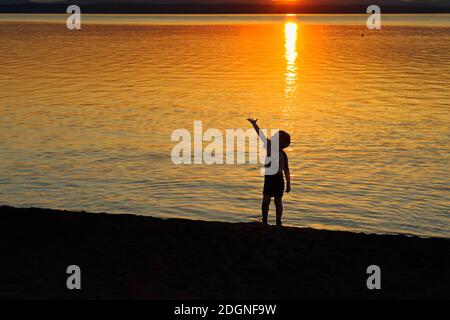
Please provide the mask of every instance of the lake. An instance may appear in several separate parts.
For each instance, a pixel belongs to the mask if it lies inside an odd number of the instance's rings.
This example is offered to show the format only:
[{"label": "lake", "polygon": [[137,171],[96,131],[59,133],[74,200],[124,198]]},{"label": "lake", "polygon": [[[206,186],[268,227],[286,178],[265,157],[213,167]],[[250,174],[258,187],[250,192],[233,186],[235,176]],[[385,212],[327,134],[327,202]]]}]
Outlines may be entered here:
[{"label": "lake", "polygon": [[[235,222],[259,221],[263,179],[259,173],[260,165],[175,165],[171,158],[173,130],[184,128],[193,131],[194,121],[202,121],[203,129],[251,128],[245,118],[256,117],[263,128],[278,128],[291,133],[292,144],[287,151],[292,175],[292,192],[285,196],[284,225],[375,233],[400,233],[424,236],[450,237],[450,84],[450,15],[382,15],[382,30],[367,30],[365,15],[185,15],[82,15],[82,30],[72,31],[66,28],[65,15],[0,15],[0,204],[68,209]],[[268,218],[274,220],[273,203]]]}]

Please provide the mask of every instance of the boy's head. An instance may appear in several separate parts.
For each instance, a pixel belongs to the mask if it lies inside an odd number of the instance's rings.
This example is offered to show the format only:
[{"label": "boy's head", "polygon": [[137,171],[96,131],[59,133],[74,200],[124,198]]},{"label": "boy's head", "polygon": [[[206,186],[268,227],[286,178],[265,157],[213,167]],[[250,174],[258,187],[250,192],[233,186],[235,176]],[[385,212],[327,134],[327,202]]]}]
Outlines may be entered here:
[{"label": "boy's head", "polygon": [[279,143],[279,147],[280,149],[284,149],[288,147],[289,146],[291,142],[291,138],[289,134],[287,132],[280,130],[273,136],[272,140],[274,139],[278,139]]}]

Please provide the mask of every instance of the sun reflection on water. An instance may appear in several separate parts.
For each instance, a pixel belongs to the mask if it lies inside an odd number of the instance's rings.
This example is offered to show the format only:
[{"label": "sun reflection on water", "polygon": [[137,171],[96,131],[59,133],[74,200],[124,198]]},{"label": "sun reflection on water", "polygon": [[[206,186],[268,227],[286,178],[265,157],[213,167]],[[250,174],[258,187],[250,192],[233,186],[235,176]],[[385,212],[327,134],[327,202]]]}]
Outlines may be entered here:
[{"label": "sun reflection on water", "polygon": [[297,48],[297,32],[298,26],[296,22],[289,21],[285,23],[285,31],[284,29],[285,37],[285,57],[286,61],[285,82],[285,95],[287,98],[295,96],[297,77],[297,59],[298,55]]},{"label": "sun reflection on water", "polygon": [[294,21],[290,20],[293,18],[289,17],[289,20],[285,22],[284,29],[285,51],[284,57],[286,66],[284,74],[284,83],[285,81],[284,90],[285,102],[282,108],[282,112],[286,122],[284,123],[292,133],[295,127],[294,120],[290,117],[293,115],[293,111],[298,108],[296,97],[297,93],[298,71],[297,61],[298,57],[297,47],[298,31],[298,24]]}]

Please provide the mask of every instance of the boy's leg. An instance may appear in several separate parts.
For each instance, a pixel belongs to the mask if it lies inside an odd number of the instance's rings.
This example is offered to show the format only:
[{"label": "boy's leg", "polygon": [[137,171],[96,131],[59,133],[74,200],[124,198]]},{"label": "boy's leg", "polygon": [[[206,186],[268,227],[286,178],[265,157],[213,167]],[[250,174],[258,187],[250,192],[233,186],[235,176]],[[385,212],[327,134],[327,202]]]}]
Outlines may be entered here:
[{"label": "boy's leg", "polygon": [[276,224],[277,226],[281,226],[282,224],[281,220],[282,218],[283,208],[282,201],[282,197],[275,197],[276,215]]},{"label": "boy's leg", "polygon": [[267,195],[263,195],[262,206],[262,220],[263,224],[267,224],[268,222],[268,218],[269,206],[271,201],[271,197]]}]

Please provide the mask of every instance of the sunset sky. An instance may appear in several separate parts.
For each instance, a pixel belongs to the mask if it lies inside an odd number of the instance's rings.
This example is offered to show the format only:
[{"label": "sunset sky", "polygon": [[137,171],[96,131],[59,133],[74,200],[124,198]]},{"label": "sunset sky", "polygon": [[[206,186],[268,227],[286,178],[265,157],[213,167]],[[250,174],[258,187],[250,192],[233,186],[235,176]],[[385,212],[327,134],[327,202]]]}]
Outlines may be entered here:
[{"label": "sunset sky", "polygon": [[[263,4],[284,3],[295,3],[309,5],[317,5],[321,4],[332,5],[338,5],[362,3],[373,3],[373,1],[365,0],[297,0],[129,0],[125,1],[121,0],[74,0],[70,1],[64,0],[0,0],[0,4],[12,4],[29,2],[46,3],[64,2],[79,3],[100,3],[104,2],[113,3],[128,3],[132,2],[137,3],[166,3],[170,2],[175,3],[251,3]],[[447,0],[379,0],[375,2],[379,5],[403,5],[407,3],[411,5],[418,4],[433,4],[437,6],[446,4]]]},{"label": "sunset sky", "polygon": [[371,0],[127,0],[7,0],[0,0],[0,13],[31,12],[59,12],[70,4],[84,5],[85,12],[115,13],[214,13],[284,13],[288,12],[303,13],[359,13],[369,5],[376,4],[380,6],[385,13],[416,13],[450,12],[450,2],[446,0],[379,0],[375,2]]}]

